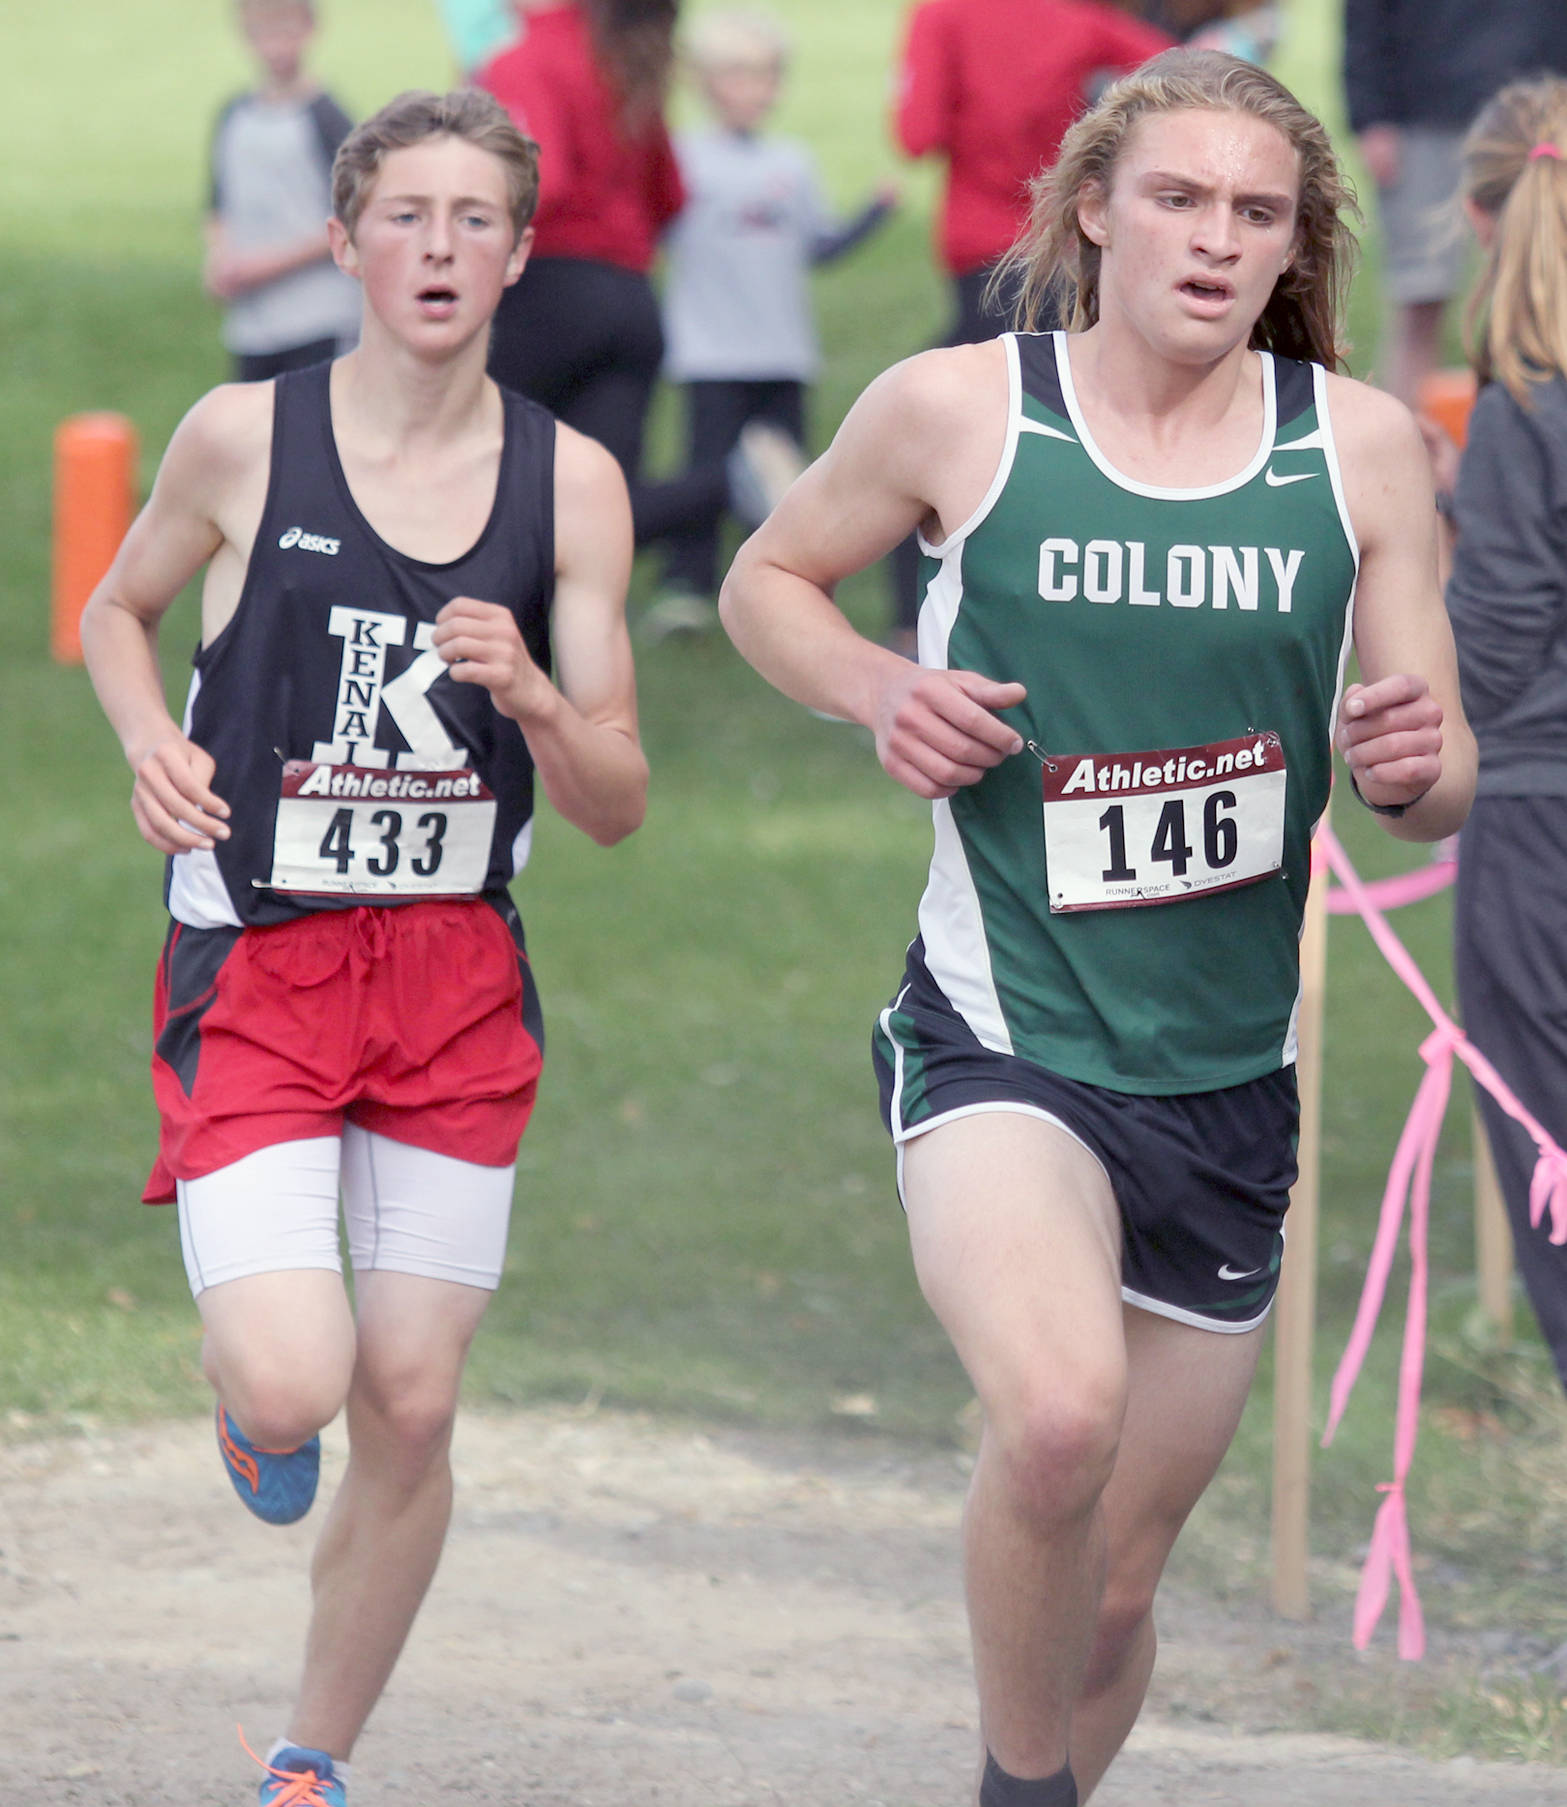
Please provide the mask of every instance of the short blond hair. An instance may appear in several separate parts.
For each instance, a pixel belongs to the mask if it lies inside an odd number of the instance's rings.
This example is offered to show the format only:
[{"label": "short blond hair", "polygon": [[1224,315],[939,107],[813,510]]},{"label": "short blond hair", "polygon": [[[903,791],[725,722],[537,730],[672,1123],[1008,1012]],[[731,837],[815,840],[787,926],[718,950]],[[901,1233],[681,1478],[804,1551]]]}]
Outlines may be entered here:
[{"label": "short blond hair", "polygon": [[699,75],[734,67],[752,67],[763,64],[782,68],[788,63],[791,45],[782,24],[761,11],[735,8],[702,13],[682,36],[682,53],[689,66]]},{"label": "short blond hair", "polygon": [[1078,221],[1080,200],[1090,188],[1109,194],[1116,162],[1134,128],[1143,117],[1185,110],[1240,112],[1276,128],[1299,156],[1300,184],[1296,214],[1297,251],[1252,330],[1251,345],[1338,369],[1343,366],[1342,323],[1357,246],[1347,215],[1360,218],[1353,191],[1343,175],[1324,126],[1276,78],[1256,66],[1222,52],[1178,48],[1161,53],[1117,82],[1065,133],[1056,162],[1033,179],[1031,219],[992,277],[991,294],[1016,294],[1019,324],[1032,329],[1052,301],[1071,331],[1085,330],[1098,319],[1100,252]]},{"label": "short blond hair", "polygon": [[1550,75],[1509,84],[1488,103],[1469,130],[1463,143],[1461,193],[1475,208],[1496,220],[1496,231],[1483,273],[1468,303],[1466,323],[1469,354],[1481,381],[1499,380],[1522,405],[1528,406],[1533,386],[1567,371],[1567,80]]},{"label": "short blond hair", "polygon": [[462,88],[441,95],[419,90],[405,91],[356,128],[340,146],[333,165],[331,186],[333,211],[351,238],[386,154],[439,137],[454,137],[496,156],[505,170],[509,214],[518,239],[531,221],[538,199],[538,145],[519,130],[496,98],[477,88]]}]

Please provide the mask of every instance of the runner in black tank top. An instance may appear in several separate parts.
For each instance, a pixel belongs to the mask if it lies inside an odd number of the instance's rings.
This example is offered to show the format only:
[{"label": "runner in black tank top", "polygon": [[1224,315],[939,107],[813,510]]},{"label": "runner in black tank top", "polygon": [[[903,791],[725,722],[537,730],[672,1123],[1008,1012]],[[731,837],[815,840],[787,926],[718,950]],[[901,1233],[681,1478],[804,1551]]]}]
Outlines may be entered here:
[{"label": "runner in black tank top", "polygon": [[[986,1745],[979,1807],[1071,1807],[1097,1784],[1139,1713],[1155,1655],[1152,1600],[1174,1536],[1219,1464],[1244,1404],[1276,1278],[1297,1118],[1290,1036],[1307,829],[1326,797],[1339,651],[1347,618],[1366,683],[1347,689],[1336,729],[1364,795],[1408,838],[1440,838],[1464,816],[1475,769],[1434,569],[1430,475],[1414,423],[1396,403],[1336,375],[1335,302],[1347,247],[1341,182],[1322,127],[1267,73],[1219,54],[1172,51],[1119,82],[1067,135],[1012,264],[1029,330],[1047,301],[1067,304],[1065,337],[930,352],[890,371],[854,406],[830,449],[737,558],[720,606],[742,651],[772,680],[812,708],[871,726],[887,772],[935,806],[933,870],[903,982],[874,1042],[919,1281],[974,1382],[985,1420],[966,1519],[967,1592]],[[931,555],[914,665],[855,634],[831,601],[838,583],[918,528]]]},{"label": "runner in black tank top", "polygon": [[[345,359],[267,384],[224,386],[199,401],[171,439],[151,497],[87,610],[82,637],[95,684],[136,775],[131,806],[143,838],[169,857],[170,928],[158,974],[153,1078],[162,1134],[148,1199],[178,1201],[182,1250],[203,1323],[222,1459],[243,1502],[270,1523],[298,1519],[315,1496],[321,1428],[348,1404],[349,1458],[313,1568],[315,1604],[298,1698],[262,1762],[261,1807],[346,1807],[348,1757],[400,1651],[437,1561],[450,1514],[449,1440],[465,1353],[503,1267],[517,1144],[531,1111],[542,1058],[542,1024],[508,882],[526,858],[536,781],[568,822],[607,845],[639,825],[647,791],[624,610],[632,536],[625,484],[609,453],[485,376],[488,330],[499,296],[527,262],[537,153],[486,95],[404,95],[347,139],[334,174],[333,254],[365,289],[362,341]],[[158,623],[177,594],[204,567],[203,628],[183,731],[168,715],[155,654]],[[351,1307],[341,1277],[338,1192],[356,1277]]]},{"label": "runner in black tank top", "polygon": [[[198,850],[171,858],[169,909],[176,920],[201,927],[279,922],[311,910],[350,907],[370,896],[391,900],[368,865],[389,863],[376,834],[323,857],[321,883],[352,882],[347,891],[271,890],[278,805],[286,763],[361,769],[365,804],[403,806],[409,836],[398,865],[420,859],[431,832],[413,828],[422,798],[407,775],[420,772],[419,793],[436,788],[432,773],[472,769],[496,800],[479,884],[457,884],[454,891],[498,892],[525,863],[533,805],[533,762],[521,730],[476,686],[456,683],[428,643],[439,610],[456,595],[483,597],[510,608],[533,661],[550,670],[549,609],[554,587],[554,419],[536,404],[504,391],[504,446],[492,511],[471,550],[449,563],[429,563],[398,551],[375,532],[353,501],[333,439],[327,364],[277,378],[268,493],[236,612],[214,642],[198,649],[187,708],[186,731],[217,762],[212,786],[232,805],[233,834],[210,853]],[[319,781],[332,811],[354,801],[352,777]],[[438,844],[431,886],[444,882]],[[378,878],[398,884],[396,868]]]}]

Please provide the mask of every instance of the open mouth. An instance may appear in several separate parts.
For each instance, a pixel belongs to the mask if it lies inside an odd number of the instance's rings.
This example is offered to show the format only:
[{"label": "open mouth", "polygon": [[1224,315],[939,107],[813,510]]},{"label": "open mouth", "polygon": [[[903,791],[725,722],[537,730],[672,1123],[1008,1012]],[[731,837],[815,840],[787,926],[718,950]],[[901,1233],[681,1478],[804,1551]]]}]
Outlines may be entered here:
[{"label": "open mouth", "polygon": [[458,298],[455,290],[446,285],[432,284],[420,290],[416,298],[422,312],[439,316],[447,314],[455,309]]},{"label": "open mouth", "polygon": [[1221,303],[1229,301],[1233,296],[1233,291],[1227,284],[1194,278],[1187,280],[1180,285],[1181,292],[1195,300],[1207,303]]}]

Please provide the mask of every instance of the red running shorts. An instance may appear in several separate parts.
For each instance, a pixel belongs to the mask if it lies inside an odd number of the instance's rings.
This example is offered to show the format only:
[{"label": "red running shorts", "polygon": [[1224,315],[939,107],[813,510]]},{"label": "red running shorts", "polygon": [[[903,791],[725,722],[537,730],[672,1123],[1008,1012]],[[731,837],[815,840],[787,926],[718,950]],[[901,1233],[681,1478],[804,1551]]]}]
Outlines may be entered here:
[{"label": "red running shorts", "polygon": [[511,1164],[533,1105],[542,1062],[543,1024],[515,910],[505,896],[323,911],[271,927],[200,929],[172,923],[157,972],[152,1076],[161,1120],[160,1153],[142,1197],[149,1203],[173,1202],[176,1181],[202,1177],[266,1146],[339,1134],[345,1120],[388,1138],[481,1165]]}]

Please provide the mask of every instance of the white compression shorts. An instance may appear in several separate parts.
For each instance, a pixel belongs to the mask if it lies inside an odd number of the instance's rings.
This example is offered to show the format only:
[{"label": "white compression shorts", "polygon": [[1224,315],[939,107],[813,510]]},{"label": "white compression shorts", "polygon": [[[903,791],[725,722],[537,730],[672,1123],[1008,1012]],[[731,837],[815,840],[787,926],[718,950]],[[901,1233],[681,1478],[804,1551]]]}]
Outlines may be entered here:
[{"label": "white compression shorts", "polygon": [[341,1272],[339,1197],[354,1271],[397,1271],[492,1290],[498,1285],[505,1256],[515,1165],[486,1167],[405,1144],[345,1123],[343,1135],[297,1140],[266,1147],[203,1177],[177,1184],[182,1251],[193,1295],[225,1281],[267,1272],[307,1269]]}]

